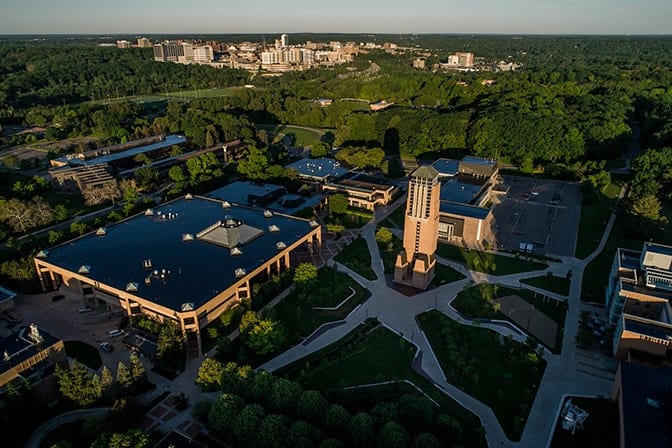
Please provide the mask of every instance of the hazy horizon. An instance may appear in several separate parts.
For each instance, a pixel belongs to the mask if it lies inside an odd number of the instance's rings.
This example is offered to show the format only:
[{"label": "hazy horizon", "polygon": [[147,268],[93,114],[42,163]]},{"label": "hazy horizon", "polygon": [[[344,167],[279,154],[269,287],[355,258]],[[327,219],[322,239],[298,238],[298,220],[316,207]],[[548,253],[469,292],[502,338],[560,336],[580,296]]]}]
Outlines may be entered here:
[{"label": "hazy horizon", "polygon": [[311,0],[260,1],[253,7],[240,0],[221,1],[203,0],[195,5],[173,0],[136,2],[128,0],[99,4],[90,0],[66,0],[56,3],[39,0],[9,0],[0,17],[0,35],[79,35],[214,34],[425,34],[582,35],[661,35],[672,34],[672,3],[668,0],[644,0],[637,2],[626,0],[594,0],[588,3],[577,0],[473,0],[469,3],[437,0],[369,0],[366,4],[353,0],[317,5]]}]

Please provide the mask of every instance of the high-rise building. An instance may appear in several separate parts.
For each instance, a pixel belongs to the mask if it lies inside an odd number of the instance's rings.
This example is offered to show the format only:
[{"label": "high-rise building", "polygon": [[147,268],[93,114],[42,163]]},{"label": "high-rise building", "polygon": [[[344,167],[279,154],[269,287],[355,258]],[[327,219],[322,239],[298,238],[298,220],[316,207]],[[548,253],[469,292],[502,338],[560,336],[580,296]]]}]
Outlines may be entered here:
[{"label": "high-rise building", "polygon": [[474,54],[469,52],[456,52],[455,55],[457,57],[458,65],[462,67],[473,67],[474,65]]},{"label": "high-rise building", "polygon": [[292,48],[287,51],[288,55],[287,62],[292,63],[301,63],[303,59],[302,56],[302,49],[298,48]]},{"label": "high-rise building", "polygon": [[126,40],[117,40],[116,42],[116,46],[119,48],[125,48],[123,49],[130,48],[131,48],[131,44],[130,41]]},{"label": "high-rise building", "polygon": [[440,191],[439,172],[433,167],[426,164],[416,169],[410,176],[405,217],[403,249],[397,256],[394,274],[394,281],[406,285],[426,290],[434,276],[436,260],[435,253],[437,246],[439,219]]},{"label": "high-rise building", "polygon": [[184,47],[180,43],[173,41],[166,41],[154,45],[154,59],[157,61],[162,61],[177,62],[179,58],[184,56]]},{"label": "high-rise building", "polygon": [[193,61],[197,63],[211,63],[214,59],[214,53],[213,48],[209,45],[202,46],[196,47],[193,50]]},{"label": "high-rise building", "polygon": [[311,65],[315,63],[315,53],[313,50],[305,48],[301,48],[301,58],[303,63],[307,65]]},{"label": "high-rise building", "polygon": [[152,47],[152,43],[151,42],[148,38],[143,37],[137,39],[137,43],[138,47],[143,48],[148,48]]},{"label": "high-rise building", "polygon": [[286,34],[282,34],[280,40],[281,45],[283,48],[289,46],[289,42],[288,35]]}]

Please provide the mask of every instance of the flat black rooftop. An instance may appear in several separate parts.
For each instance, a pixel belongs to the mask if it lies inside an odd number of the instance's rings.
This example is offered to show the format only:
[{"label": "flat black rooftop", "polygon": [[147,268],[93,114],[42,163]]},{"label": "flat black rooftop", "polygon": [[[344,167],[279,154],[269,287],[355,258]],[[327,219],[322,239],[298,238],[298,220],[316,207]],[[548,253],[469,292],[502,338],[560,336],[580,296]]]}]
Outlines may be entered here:
[{"label": "flat black rooftop", "polygon": [[663,366],[655,367],[623,362],[621,365],[624,436],[623,447],[670,448],[672,440],[672,422],[670,418],[672,411],[672,369]]},{"label": "flat black rooftop", "polygon": [[[222,201],[200,197],[191,199],[179,199],[154,208],[152,217],[142,213],[107,228],[103,237],[92,233],[54,248],[48,253],[47,262],[76,273],[84,266],[89,268],[88,278],[121,290],[128,290],[133,294],[177,311],[182,310],[182,303],[192,303],[197,308],[238,281],[235,272],[239,267],[250,273],[280,252],[276,244],[283,241],[288,247],[312,231],[309,221],[279,214],[266,217],[264,210],[234,205],[225,209]],[[264,231],[261,235],[240,246],[241,255],[232,255],[229,248],[197,238],[197,234],[229,218],[239,220],[246,225]],[[144,268],[144,260],[151,260],[151,269]],[[194,238],[189,241],[182,241],[187,234]],[[132,282],[138,291],[127,289]],[[278,226],[273,233],[268,226]]]},{"label": "flat black rooftop", "polygon": [[[17,333],[6,337],[0,337],[0,356],[3,360],[0,363],[0,372],[4,373],[14,367],[27,360],[41,351],[57,343],[59,340],[50,334],[40,329],[39,332],[43,339],[42,343],[37,344],[29,338],[30,332],[30,327],[21,327]],[[5,352],[10,359],[4,359]]]}]

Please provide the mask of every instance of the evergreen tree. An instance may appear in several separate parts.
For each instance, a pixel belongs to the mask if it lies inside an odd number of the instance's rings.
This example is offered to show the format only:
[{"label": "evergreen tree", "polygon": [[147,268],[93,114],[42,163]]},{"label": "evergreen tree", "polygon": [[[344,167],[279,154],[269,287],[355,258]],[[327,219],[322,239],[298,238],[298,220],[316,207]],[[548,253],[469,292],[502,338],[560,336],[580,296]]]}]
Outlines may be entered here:
[{"label": "evergreen tree", "polygon": [[147,381],[146,370],[144,366],[138,357],[135,353],[131,353],[129,358],[130,370],[130,374],[132,381],[135,386],[142,385]]},{"label": "evergreen tree", "polygon": [[104,365],[101,372],[101,387],[103,395],[109,396],[113,390],[114,384],[114,377],[110,370]]},{"label": "evergreen tree", "polygon": [[120,361],[117,368],[117,380],[120,386],[126,391],[133,385],[133,378],[129,369],[124,363]]}]

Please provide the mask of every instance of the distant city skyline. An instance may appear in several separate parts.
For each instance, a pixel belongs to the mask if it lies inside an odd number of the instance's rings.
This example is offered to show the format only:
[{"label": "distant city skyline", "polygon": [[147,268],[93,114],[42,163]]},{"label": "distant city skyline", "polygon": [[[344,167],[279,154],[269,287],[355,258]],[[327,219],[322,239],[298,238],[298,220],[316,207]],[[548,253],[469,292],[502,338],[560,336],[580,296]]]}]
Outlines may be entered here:
[{"label": "distant city skyline", "polygon": [[93,0],[63,0],[59,2],[44,0],[11,0],[0,7],[0,34],[135,34],[140,35],[163,34],[302,33],[467,33],[500,34],[672,34],[672,2],[668,0],[591,0],[472,0],[468,2],[447,0],[370,0],[366,2],[351,0],[318,4],[316,0],[259,1],[253,4],[239,0],[202,0],[197,3],[171,0],[147,0],[140,2],[125,0],[104,3]]}]

